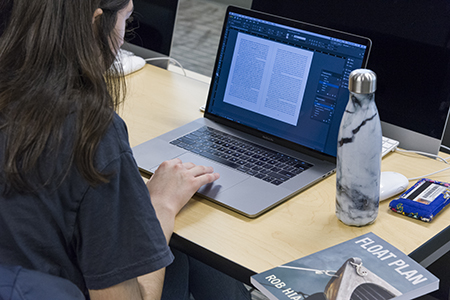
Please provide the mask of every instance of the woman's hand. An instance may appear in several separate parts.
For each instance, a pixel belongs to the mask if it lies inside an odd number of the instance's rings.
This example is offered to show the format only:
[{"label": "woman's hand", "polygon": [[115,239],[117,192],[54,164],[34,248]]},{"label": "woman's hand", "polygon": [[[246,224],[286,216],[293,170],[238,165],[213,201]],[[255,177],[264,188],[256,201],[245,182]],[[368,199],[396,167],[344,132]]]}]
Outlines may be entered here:
[{"label": "woman's hand", "polygon": [[189,162],[185,163],[177,158],[172,160],[163,162],[155,172],[147,183],[147,187],[149,191],[152,203],[168,240],[173,232],[173,225],[175,217],[181,209],[189,200],[198,189],[205,184],[213,182],[219,178],[219,174],[214,172],[212,167],[199,166]]}]

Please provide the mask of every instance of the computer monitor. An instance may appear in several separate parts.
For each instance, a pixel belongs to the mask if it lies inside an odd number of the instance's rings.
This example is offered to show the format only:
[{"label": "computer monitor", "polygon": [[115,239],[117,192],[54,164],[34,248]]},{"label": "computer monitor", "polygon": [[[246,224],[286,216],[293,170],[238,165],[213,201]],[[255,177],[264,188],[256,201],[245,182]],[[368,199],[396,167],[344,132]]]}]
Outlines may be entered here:
[{"label": "computer monitor", "polygon": [[378,87],[375,98],[382,122],[383,135],[400,141],[400,146],[406,149],[437,153],[440,147],[447,119],[450,102],[450,2],[446,0],[372,0],[368,1],[352,0],[335,1],[331,0],[253,0],[252,9],[258,10],[369,37],[373,44],[367,67],[375,71],[378,77]]},{"label": "computer monitor", "polygon": [[[125,38],[126,42],[122,48],[130,51],[143,58],[168,57],[170,53],[178,5],[179,0],[134,0],[134,11],[132,20],[128,25],[128,32]],[[151,62],[153,64],[167,68],[168,60]]]}]

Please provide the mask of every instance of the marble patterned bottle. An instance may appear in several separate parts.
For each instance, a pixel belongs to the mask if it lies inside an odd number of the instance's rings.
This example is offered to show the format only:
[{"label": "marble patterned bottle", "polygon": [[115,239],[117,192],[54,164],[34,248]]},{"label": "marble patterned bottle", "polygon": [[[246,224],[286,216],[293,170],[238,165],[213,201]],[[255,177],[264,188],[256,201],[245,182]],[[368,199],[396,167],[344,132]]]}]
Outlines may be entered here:
[{"label": "marble patterned bottle", "polygon": [[338,137],[336,183],[336,215],[345,225],[362,226],[373,223],[378,215],[380,188],[382,137],[379,115],[375,104],[376,74],[372,71],[365,69],[356,69],[349,75],[349,88],[350,94],[348,103],[341,122]]}]

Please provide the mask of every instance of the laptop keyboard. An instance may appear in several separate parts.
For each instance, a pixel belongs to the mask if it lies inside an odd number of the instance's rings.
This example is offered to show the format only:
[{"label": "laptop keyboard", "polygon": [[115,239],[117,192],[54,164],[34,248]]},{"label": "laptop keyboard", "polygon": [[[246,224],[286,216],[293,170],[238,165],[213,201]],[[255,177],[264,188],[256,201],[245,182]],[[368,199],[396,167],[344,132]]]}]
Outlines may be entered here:
[{"label": "laptop keyboard", "polygon": [[280,185],[314,165],[300,160],[236,137],[206,126],[197,130],[170,142],[172,144],[230,167],[257,178],[271,183],[275,185]]}]

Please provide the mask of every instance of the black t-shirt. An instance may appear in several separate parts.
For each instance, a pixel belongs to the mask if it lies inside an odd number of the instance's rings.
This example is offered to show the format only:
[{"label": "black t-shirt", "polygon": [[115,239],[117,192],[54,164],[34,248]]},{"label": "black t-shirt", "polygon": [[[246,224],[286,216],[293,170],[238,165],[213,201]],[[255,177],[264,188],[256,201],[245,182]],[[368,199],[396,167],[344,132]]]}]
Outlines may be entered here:
[{"label": "black t-shirt", "polygon": [[[95,188],[91,187],[78,172],[76,167],[72,167],[66,179],[58,186],[51,186],[37,194],[11,194],[6,198],[0,194],[0,264],[16,265],[69,279],[87,294],[87,289],[102,289],[141,275],[149,273],[164,267],[171,263],[173,259],[152,205],[148,191],[140,175],[129,145],[127,130],[123,121],[116,114],[114,120],[100,143],[96,154],[95,163],[99,171],[112,174],[109,183],[100,185]],[[4,139],[0,134],[0,145],[3,145]],[[0,148],[0,155],[4,155],[4,149]]]}]

